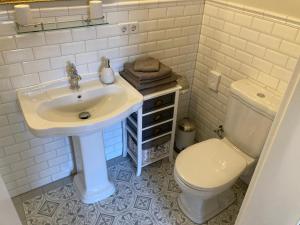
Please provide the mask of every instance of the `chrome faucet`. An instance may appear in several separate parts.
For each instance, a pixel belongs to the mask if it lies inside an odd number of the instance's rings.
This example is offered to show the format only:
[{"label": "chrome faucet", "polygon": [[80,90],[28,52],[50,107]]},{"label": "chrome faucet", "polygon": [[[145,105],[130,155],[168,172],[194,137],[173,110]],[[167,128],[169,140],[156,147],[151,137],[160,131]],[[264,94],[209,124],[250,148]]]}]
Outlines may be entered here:
[{"label": "chrome faucet", "polygon": [[81,81],[81,77],[78,73],[75,65],[69,61],[67,63],[66,70],[69,80],[70,85],[70,89],[74,90],[78,90],[80,88],[79,83],[80,79]]}]

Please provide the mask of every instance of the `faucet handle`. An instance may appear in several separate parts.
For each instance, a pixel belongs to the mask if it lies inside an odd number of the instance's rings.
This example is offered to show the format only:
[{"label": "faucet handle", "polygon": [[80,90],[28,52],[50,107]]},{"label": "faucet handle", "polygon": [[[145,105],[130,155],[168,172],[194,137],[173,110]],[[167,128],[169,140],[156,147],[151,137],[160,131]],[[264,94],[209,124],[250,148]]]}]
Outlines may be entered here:
[{"label": "faucet handle", "polygon": [[77,73],[76,78],[77,80],[81,80],[83,78],[78,74]]},{"label": "faucet handle", "polygon": [[66,71],[67,71],[68,76],[78,75],[78,73],[75,65],[73,65],[75,64],[69,61],[67,61]]}]

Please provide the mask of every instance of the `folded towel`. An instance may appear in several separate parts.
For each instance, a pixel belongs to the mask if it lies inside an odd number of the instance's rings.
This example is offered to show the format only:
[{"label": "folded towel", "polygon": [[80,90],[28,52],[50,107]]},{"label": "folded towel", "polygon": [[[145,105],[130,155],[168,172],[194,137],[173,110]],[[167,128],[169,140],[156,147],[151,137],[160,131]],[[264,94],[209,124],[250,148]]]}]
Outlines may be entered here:
[{"label": "folded towel", "polygon": [[154,82],[167,78],[171,77],[172,73],[172,72],[168,74],[158,77],[148,80],[140,80],[135,76],[127,70],[124,70],[124,71],[129,77],[130,75],[132,79],[134,79],[136,83],[145,84]]},{"label": "folded towel", "polygon": [[120,74],[123,78],[124,78],[133,86],[138,90],[142,90],[155,87],[157,86],[167,84],[176,81],[178,77],[178,75],[174,73],[172,73],[170,77],[163,79],[147,83],[143,84],[142,84],[132,77],[133,76],[129,74],[125,71],[121,71]]},{"label": "folded towel", "polygon": [[152,88],[145,89],[140,91],[141,94],[145,96],[146,95],[157,92],[165,90],[171,88],[175,87],[177,84],[177,82],[175,81],[167,84],[160,85]]},{"label": "folded towel", "polygon": [[125,71],[127,71],[131,73],[133,75],[139,80],[141,81],[144,80],[151,80],[156,79],[159,77],[165,76],[166,75],[170,73],[171,73],[172,70],[164,64],[160,63],[160,68],[158,72],[139,72],[135,71],[133,67],[133,63],[125,63],[124,66]]},{"label": "folded towel", "polygon": [[160,68],[160,64],[159,60],[155,59],[151,57],[144,57],[142,58],[138,58],[134,63],[134,67],[133,67],[135,71],[140,72],[158,72]]}]

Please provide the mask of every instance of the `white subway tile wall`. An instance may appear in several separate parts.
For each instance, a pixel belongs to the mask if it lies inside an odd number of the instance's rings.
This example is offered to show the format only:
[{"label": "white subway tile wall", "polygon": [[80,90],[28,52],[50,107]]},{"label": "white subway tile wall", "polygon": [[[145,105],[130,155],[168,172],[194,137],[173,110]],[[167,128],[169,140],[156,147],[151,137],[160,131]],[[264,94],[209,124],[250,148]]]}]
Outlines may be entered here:
[{"label": "white subway tile wall", "polygon": [[[197,127],[197,140],[204,140],[215,136],[213,130],[223,123],[225,116],[230,84],[234,81],[239,79],[246,78],[250,79],[271,90],[276,90],[283,93],[292,74],[298,58],[300,55],[300,45],[299,41],[300,31],[300,20],[289,21],[286,16],[275,15],[277,18],[270,16],[270,12],[253,11],[244,6],[240,7],[231,3],[218,0],[206,0],[203,16],[199,46],[189,109],[190,116],[196,121]],[[222,73],[222,77],[219,92],[217,93],[210,91],[207,86],[207,78],[208,72],[213,69]]]},{"label": "white subway tile wall", "polygon": [[[111,25],[69,29],[17,35],[14,30],[14,24],[6,21],[0,22],[0,172],[12,197],[19,194],[69,175],[74,169],[72,153],[69,138],[54,137],[44,138],[38,138],[32,135],[27,128],[17,103],[16,89],[65,77],[65,65],[68,60],[76,63],[80,73],[98,72],[101,56],[111,57],[111,64],[116,71],[122,69],[123,62],[132,61],[137,57],[148,54],[158,58],[171,67],[176,72],[186,77],[191,85],[194,72],[199,42],[202,11],[204,4],[203,0],[189,1],[178,0],[165,3],[156,1],[133,4],[117,4],[104,7],[104,11]],[[74,6],[72,7],[63,7],[34,9],[34,17],[39,21],[59,21],[82,17],[87,17],[87,6]],[[121,124],[119,123],[111,127],[105,129],[104,138],[106,157],[110,159],[121,154],[122,148],[122,131]],[[135,34],[123,35],[117,23],[127,21],[138,21],[139,27],[139,32]],[[181,96],[179,112],[179,117],[187,116],[190,94],[188,93]],[[14,15],[12,10],[1,12],[0,20],[13,19]]]}]

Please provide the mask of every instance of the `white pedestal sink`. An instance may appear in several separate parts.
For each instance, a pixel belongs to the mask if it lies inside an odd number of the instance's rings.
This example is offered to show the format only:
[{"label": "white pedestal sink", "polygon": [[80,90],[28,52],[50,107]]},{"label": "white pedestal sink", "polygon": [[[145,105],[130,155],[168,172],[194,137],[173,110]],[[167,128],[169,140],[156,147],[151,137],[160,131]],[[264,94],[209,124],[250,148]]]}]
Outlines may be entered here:
[{"label": "white pedestal sink", "polygon": [[[18,99],[27,124],[32,133],[39,137],[52,136],[72,136],[77,168],[77,174],[74,179],[74,183],[81,198],[84,203],[93,203],[101,200],[113,194],[115,190],[114,185],[108,180],[105,155],[102,136],[102,129],[124,119],[142,106],[143,96],[121,77],[116,74],[116,83],[109,85],[104,85],[99,81],[98,76],[94,74],[95,75],[83,76],[83,81],[79,90],[71,90],[66,79],[45,83],[27,88],[18,90]],[[84,112],[84,119],[79,119],[79,114]]]},{"label": "white pedestal sink", "polygon": [[104,147],[102,137],[102,129],[98,131],[88,134],[84,134],[80,136],[76,136],[72,137],[73,141],[77,167],[77,173],[74,178],[74,183],[84,203],[91,203],[99,201],[109,196],[114,193],[115,189],[113,184],[108,180]]}]

